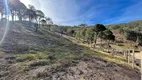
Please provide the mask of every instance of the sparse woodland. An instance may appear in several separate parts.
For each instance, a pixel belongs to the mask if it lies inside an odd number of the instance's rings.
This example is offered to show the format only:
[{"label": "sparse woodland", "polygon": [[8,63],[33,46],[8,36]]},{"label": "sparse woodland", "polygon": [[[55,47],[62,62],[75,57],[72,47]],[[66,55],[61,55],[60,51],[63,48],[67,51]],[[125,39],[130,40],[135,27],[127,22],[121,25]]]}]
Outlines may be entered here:
[{"label": "sparse woodland", "polygon": [[5,27],[8,22],[8,31],[3,41],[0,46],[0,80],[140,80],[140,60],[132,54],[136,52],[140,53],[142,43],[141,38],[142,40],[142,30],[141,26],[142,21],[137,21],[124,24],[105,25],[103,24],[94,24],[93,26],[89,26],[86,24],[82,24],[74,26],[56,25],[48,15],[45,15],[43,11],[37,10],[34,6],[30,5],[27,7],[22,3],[18,0],[0,0],[0,40],[2,39],[5,32]]}]

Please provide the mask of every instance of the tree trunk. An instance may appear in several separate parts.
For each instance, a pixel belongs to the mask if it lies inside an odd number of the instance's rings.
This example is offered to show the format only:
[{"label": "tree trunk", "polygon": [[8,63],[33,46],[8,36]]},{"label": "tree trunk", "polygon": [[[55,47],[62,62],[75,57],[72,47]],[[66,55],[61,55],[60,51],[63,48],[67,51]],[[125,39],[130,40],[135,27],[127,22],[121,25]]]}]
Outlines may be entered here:
[{"label": "tree trunk", "polygon": [[0,14],[0,22],[2,18]]},{"label": "tree trunk", "polygon": [[14,15],[10,16],[12,17],[12,21],[14,21]]},{"label": "tree trunk", "polygon": [[95,43],[94,46],[94,48],[97,42],[98,33],[97,32],[94,42]]},{"label": "tree trunk", "polygon": [[1,20],[3,17],[3,13],[1,13]]},{"label": "tree trunk", "polygon": [[38,27],[39,28],[37,19],[36,18],[36,23],[35,28],[36,26],[36,33],[38,31]]}]

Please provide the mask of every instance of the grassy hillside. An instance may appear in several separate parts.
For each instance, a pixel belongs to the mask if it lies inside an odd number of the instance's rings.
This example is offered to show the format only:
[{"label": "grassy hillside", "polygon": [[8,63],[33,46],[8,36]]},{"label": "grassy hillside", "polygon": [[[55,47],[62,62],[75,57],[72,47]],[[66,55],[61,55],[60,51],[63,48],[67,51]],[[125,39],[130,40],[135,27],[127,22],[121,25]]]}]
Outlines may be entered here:
[{"label": "grassy hillside", "polygon": [[[140,74],[138,70],[129,68],[122,64],[126,64],[125,58],[124,60],[123,57],[111,57],[108,53],[104,53],[100,51],[98,51],[90,50],[90,48],[74,43],[71,39],[61,36],[53,32],[48,31],[47,26],[45,27],[40,27],[39,31],[35,33],[35,27],[33,26],[29,27],[27,24],[20,22],[13,22],[15,23],[10,22],[9,25],[9,29],[5,39],[1,46],[0,55],[0,79],[9,80],[41,80],[39,79],[48,80],[73,80],[79,80],[83,79],[87,80],[91,79],[104,80],[140,80]],[[0,38],[2,38],[2,35],[4,31],[4,28],[5,24],[1,25],[0,26],[0,34],[1,34]]]}]

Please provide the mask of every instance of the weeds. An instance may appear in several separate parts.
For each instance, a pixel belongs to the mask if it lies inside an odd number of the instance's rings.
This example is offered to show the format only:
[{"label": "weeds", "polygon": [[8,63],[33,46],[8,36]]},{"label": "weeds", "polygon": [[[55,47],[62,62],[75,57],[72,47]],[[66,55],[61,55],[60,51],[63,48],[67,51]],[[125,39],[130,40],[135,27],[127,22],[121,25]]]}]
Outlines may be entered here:
[{"label": "weeds", "polygon": [[33,54],[29,53],[31,54],[25,54],[17,55],[16,57],[16,61],[19,62],[29,61],[39,59],[45,59],[49,56],[47,54],[41,53]]}]

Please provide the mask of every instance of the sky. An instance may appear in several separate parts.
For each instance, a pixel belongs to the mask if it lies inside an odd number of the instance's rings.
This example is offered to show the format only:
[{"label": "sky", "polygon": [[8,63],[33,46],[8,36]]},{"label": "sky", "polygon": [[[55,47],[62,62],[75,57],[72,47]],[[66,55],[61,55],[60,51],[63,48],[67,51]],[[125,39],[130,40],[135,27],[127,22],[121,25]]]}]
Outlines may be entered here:
[{"label": "sky", "polygon": [[99,24],[106,24],[104,25],[112,24],[125,23],[136,20],[142,20],[142,0],[19,0],[22,2],[27,6],[30,4],[35,6],[35,8],[43,11],[47,17],[51,17],[54,23],[60,25],[78,25],[83,23],[89,25],[93,25],[98,23]]}]

